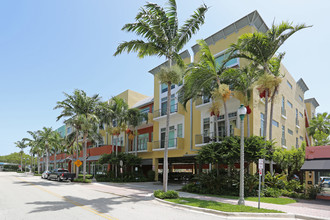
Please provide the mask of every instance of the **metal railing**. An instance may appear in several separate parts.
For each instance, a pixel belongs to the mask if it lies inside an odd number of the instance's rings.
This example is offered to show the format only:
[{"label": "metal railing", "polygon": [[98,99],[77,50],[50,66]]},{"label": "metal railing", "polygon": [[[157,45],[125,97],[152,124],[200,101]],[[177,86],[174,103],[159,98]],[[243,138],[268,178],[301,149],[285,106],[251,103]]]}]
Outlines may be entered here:
[{"label": "metal railing", "polygon": [[[165,140],[160,140],[162,141],[156,141],[152,142],[152,148],[153,150],[160,149],[164,149],[165,145]],[[177,138],[173,138],[175,139],[169,139],[168,147],[169,149],[176,148],[177,148]]]},{"label": "metal railing", "polygon": [[281,108],[281,114],[284,116],[286,116],[286,109],[282,107]]},{"label": "metal railing", "polygon": [[[219,131],[217,136],[215,132],[210,132],[202,134],[199,134],[195,135],[195,145],[203,144],[207,144],[207,143],[220,141],[226,136],[225,131]],[[234,135],[234,131],[232,128],[230,131],[230,136],[232,136]]]},{"label": "metal railing", "polygon": [[[153,117],[155,118],[163,116],[167,114],[167,107],[165,108],[159,109],[154,111],[153,113]],[[178,104],[173,104],[175,105],[171,105],[170,108],[170,113],[173,113],[178,111]]]}]

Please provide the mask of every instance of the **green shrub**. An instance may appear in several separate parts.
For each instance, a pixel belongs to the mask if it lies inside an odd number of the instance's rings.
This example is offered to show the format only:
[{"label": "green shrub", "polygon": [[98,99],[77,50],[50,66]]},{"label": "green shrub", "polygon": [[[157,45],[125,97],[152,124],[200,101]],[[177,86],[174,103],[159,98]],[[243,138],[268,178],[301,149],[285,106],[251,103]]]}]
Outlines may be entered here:
[{"label": "green shrub", "polygon": [[[90,174],[86,174],[85,177],[87,179],[92,179],[93,177],[94,176]],[[83,178],[83,174],[79,174],[78,178],[79,176],[79,178]]]},{"label": "green shrub", "polygon": [[200,184],[193,183],[189,183],[185,185],[180,189],[185,192],[198,193],[200,192]]},{"label": "green shrub", "polygon": [[24,173],[24,171],[15,171],[18,173]]},{"label": "green shrub", "polygon": [[265,188],[262,192],[265,197],[273,197],[277,198],[277,197],[281,196],[281,190],[274,188],[269,187]]},{"label": "green shrub", "polygon": [[34,174],[34,176],[41,176],[43,174]]},{"label": "green shrub", "polygon": [[303,185],[301,185],[299,181],[295,180],[291,180],[289,181],[284,181],[285,183],[285,189],[292,192],[292,191],[297,192],[299,193],[303,191]]},{"label": "green shrub", "polygon": [[316,199],[317,194],[321,192],[322,190],[322,188],[318,185],[312,185],[313,186],[309,186],[307,189],[307,197],[310,199]]},{"label": "green shrub", "polygon": [[166,192],[165,192],[161,190],[157,190],[155,191],[154,192],[154,196],[161,199],[174,199],[179,198],[179,196],[178,192],[171,190],[170,190]]},{"label": "green shrub", "polygon": [[74,182],[78,182],[85,183],[91,183],[92,182],[91,179],[87,179],[83,180],[82,178],[77,178],[79,179],[74,179],[73,183]]}]

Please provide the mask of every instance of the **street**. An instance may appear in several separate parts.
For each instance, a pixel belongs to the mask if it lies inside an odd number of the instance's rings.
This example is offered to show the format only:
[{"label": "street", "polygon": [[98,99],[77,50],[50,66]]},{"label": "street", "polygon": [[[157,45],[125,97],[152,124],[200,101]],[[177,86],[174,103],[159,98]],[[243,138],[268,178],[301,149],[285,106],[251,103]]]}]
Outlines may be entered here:
[{"label": "street", "polygon": [[33,176],[28,176],[24,174],[0,172],[0,220],[9,220],[32,219],[34,220],[45,219],[49,220],[54,219],[59,219],[63,220],[68,219],[103,219],[118,220],[141,219],[165,219],[163,220],[176,219],[202,220],[224,219],[219,216],[189,210],[180,208],[176,208],[157,202],[151,198],[152,189],[144,189],[130,188],[129,185],[115,185],[98,183],[88,184],[81,184],[77,183],[49,181]]}]

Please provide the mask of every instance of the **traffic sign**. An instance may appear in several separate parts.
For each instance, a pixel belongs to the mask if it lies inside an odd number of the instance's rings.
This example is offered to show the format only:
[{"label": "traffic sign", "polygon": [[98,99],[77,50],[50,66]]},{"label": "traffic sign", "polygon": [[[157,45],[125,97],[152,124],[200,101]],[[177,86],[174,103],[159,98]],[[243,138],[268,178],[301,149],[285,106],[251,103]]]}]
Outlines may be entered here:
[{"label": "traffic sign", "polygon": [[259,163],[258,166],[259,170],[265,169],[264,168],[264,160],[263,159],[259,159]]},{"label": "traffic sign", "polygon": [[82,163],[79,159],[75,161],[74,164],[78,167],[79,167],[83,164]]},{"label": "traffic sign", "polygon": [[262,169],[259,169],[259,175],[262,176]]}]

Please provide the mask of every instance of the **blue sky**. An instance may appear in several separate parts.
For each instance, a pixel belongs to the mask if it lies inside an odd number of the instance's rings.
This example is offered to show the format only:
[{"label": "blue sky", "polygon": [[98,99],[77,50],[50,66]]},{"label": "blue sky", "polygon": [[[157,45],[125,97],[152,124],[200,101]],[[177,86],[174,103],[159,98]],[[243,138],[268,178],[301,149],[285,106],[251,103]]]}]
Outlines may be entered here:
[{"label": "blue sky", "polygon": [[[36,0],[32,1],[20,0],[2,0],[0,4],[0,126],[0,155],[4,155],[18,151],[13,143],[28,136],[26,130],[36,131],[45,126],[56,128],[61,126],[62,122],[56,122],[56,118],[60,111],[53,109],[57,102],[64,99],[63,92],[70,93],[75,89],[85,90],[89,95],[100,94],[105,100],[127,89],[133,90],[148,95],[153,96],[153,76],[147,72],[165,60],[154,57],[142,59],[137,58],[136,54],[124,54],[117,57],[112,57],[119,42],[126,40],[136,39],[134,35],[121,31],[121,27],[127,23],[132,22],[139,9],[146,1],[128,0],[117,1],[103,0],[60,0],[54,1]],[[280,51],[287,51],[283,63],[296,80],[303,77],[310,90],[306,92],[305,98],[315,97],[320,105],[318,112],[328,111],[330,107],[326,90],[330,78],[327,67],[327,55],[330,48],[329,40],[330,2],[326,0],[309,1],[305,0],[279,0],[275,1],[251,0],[222,1],[218,0],[203,0],[210,8],[206,16],[206,22],[201,29],[191,40],[185,48],[190,49],[197,39],[205,38],[253,11],[257,10],[269,27],[274,20],[278,23],[283,20],[298,23],[305,23],[314,27],[299,32],[287,41]],[[193,0],[187,1],[177,0],[180,24],[203,2],[200,0]],[[167,1],[161,0],[154,0],[162,6]]]}]

